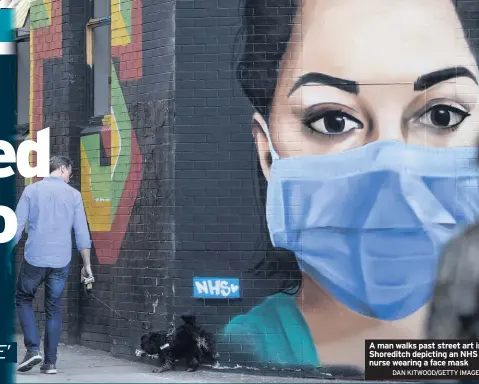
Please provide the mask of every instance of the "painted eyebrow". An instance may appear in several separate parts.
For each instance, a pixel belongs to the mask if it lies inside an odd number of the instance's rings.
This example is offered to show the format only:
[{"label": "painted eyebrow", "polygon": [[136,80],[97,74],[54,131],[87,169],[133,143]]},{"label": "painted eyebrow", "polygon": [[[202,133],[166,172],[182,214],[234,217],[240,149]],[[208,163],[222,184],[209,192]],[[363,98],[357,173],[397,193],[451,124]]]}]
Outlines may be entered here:
[{"label": "painted eyebrow", "polygon": [[476,78],[470,70],[464,67],[453,67],[440,70],[423,75],[418,78],[414,84],[414,91],[423,91],[435,85],[440,83],[454,78],[463,77],[467,77],[473,80],[477,85],[478,83]]},{"label": "painted eyebrow", "polygon": [[359,86],[357,82],[349,80],[334,77],[327,75],[323,73],[312,72],[304,75],[299,78],[293,86],[288,95],[288,97],[299,88],[304,85],[313,83],[318,84],[322,84],[327,86],[331,86],[343,91],[354,94],[359,94]]},{"label": "painted eyebrow", "polygon": [[[301,86],[313,83],[316,84],[321,84],[334,87],[338,89],[355,95],[359,94],[359,84],[355,81],[334,77],[323,73],[311,72],[300,77],[293,86],[288,94],[288,98]],[[479,84],[477,79],[470,70],[465,67],[451,67],[426,74],[419,77],[414,84],[414,91],[423,91],[442,82],[455,78],[463,77],[467,77],[473,80],[477,84]]]}]

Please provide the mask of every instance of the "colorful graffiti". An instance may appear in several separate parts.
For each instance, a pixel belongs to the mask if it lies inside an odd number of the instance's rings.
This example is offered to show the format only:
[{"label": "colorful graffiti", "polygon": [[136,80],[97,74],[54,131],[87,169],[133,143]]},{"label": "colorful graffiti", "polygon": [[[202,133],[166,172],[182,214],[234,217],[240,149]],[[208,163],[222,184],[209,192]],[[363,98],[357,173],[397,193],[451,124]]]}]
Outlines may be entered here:
[{"label": "colorful graffiti", "polygon": [[136,80],[142,77],[142,49],[141,4],[140,0],[112,0],[111,5],[111,22],[112,56],[119,58],[120,68],[118,73],[112,60],[111,64],[111,114],[103,117],[103,126],[99,132],[86,132],[81,139],[81,189],[96,255],[101,264],[112,264],[116,263],[142,178],[142,159],[120,82]]},{"label": "colorful graffiti", "polygon": [[[36,133],[40,130],[44,128],[43,123],[44,117],[43,113],[44,61],[49,59],[62,57],[62,5],[61,0],[36,0],[31,3],[30,14],[31,25],[30,38],[30,55],[31,59],[30,63],[30,78],[29,135],[27,139],[31,139],[36,141]],[[36,162],[36,155],[33,151],[31,154],[31,162],[34,166]],[[30,179],[25,179],[25,185],[39,180],[36,177],[34,180]]]},{"label": "colorful graffiti", "polygon": [[239,279],[223,278],[199,277],[193,277],[193,297],[197,298],[214,299],[229,299],[240,298],[240,283]]},{"label": "colorful graffiti", "polygon": [[[283,276],[299,276],[286,283],[285,288],[248,312],[234,318],[225,329],[225,336],[234,343],[239,343],[260,362],[296,366],[319,366],[327,364],[345,364],[364,367],[364,339],[418,338],[422,336],[424,318],[434,285],[439,255],[445,243],[479,217],[479,198],[476,190],[478,171],[473,164],[476,156],[474,145],[479,121],[478,52],[463,29],[464,16],[454,2],[447,0],[401,1],[392,5],[381,0],[345,1],[277,1],[273,7],[265,0],[246,0],[244,7],[244,50],[239,63],[239,82],[255,108],[253,128],[261,170],[268,187],[264,203],[271,248],[271,259],[276,266],[284,262]],[[273,247],[290,251],[280,255]]]}]

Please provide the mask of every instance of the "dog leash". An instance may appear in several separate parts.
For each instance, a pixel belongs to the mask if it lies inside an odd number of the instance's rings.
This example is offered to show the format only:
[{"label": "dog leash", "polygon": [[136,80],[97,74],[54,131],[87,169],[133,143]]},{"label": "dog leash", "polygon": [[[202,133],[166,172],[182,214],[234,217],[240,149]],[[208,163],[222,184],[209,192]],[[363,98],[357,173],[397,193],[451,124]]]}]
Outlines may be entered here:
[{"label": "dog leash", "polygon": [[[116,310],[107,304],[97,297],[92,293],[92,287],[93,289],[92,283],[95,281],[93,277],[89,277],[84,279],[83,283],[84,285],[84,291],[87,297],[90,297],[96,300],[104,306],[109,309],[117,315],[120,319],[124,320],[131,325],[134,325],[134,323],[142,323],[142,327],[134,326],[139,330],[148,330],[152,327],[145,327],[144,325],[146,322],[130,319],[122,315]],[[151,326],[151,322],[150,323]]]},{"label": "dog leash", "polygon": [[[92,298],[96,300],[107,308],[111,310],[113,312],[121,319],[125,320],[130,326],[134,326],[137,329],[142,331],[150,329],[143,326],[139,327],[134,325],[134,322],[140,322],[136,320],[129,319],[123,316],[117,311],[90,292],[89,293],[88,291],[87,296]],[[123,344],[130,348],[133,354],[134,350],[136,352],[137,348],[132,345],[128,343]]]},{"label": "dog leash", "polygon": [[122,315],[117,311],[90,292],[91,293],[88,293],[89,296],[96,300],[107,308],[114,312],[120,319],[124,320],[129,323],[129,324],[134,326],[139,330],[146,330],[150,329],[143,326],[139,327],[140,326],[135,326],[134,323],[140,323],[138,322],[145,323],[137,320],[129,319]]},{"label": "dog leash", "polygon": [[[95,277],[91,276],[82,279],[83,287],[86,296],[94,299],[107,308],[115,313],[120,319],[125,320],[129,325],[135,325],[132,323],[140,323],[140,321],[138,320],[129,319],[124,316],[119,312],[111,307],[106,303],[102,300],[97,297],[92,293],[93,289],[93,284],[95,281]],[[145,321],[141,321],[142,325],[141,328],[135,326],[137,329],[142,331],[151,329],[151,327],[146,327],[142,324],[145,324]],[[150,323],[151,326],[151,322]]]},{"label": "dog leash", "polygon": [[[91,277],[83,280],[84,287],[84,291],[87,297],[92,298],[97,301],[102,305],[107,308],[114,313],[121,319],[127,322],[129,326],[141,331],[147,330],[151,329],[151,322],[145,322],[141,321],[142,325],[141,324],[141,328],[133,323],[141,323],[137,320],[130,319],[122,315],[116,310],[92,293],[92,288],[93,288],[92,284],[95,278]],[[131,349],[131,351],[136,353],[136,348],[132,345],[126,342],[125,345]],[[148,327],[144,326],[145,323],[149,323]]]}]

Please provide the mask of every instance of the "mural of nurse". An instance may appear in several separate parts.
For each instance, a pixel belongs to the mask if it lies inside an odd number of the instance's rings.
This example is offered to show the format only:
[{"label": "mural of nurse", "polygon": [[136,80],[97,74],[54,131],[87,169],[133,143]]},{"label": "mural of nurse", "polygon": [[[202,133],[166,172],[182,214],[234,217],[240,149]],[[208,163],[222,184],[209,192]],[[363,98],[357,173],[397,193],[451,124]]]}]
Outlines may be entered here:
[{"label": "mural of nurse", "polygon": [[300,274],[299,282],[265,300],[247,313],[235,317],[225,328],[225,337],[251,350],[259,362],[299,366],[319,366],[327,364],[350,364],[362,367],[364,363],[364,340],[370,338],[422,338],[423,319],[435,280],[439,254],[444,244],[479,216],[478,172],[475,166],[475,142],[479,119],[478,54],[468,40],[464,27],[467,15],[461,1],[443,0],[304,0],[300,3],[293,0],[245,0],[243,12],[244,45],[237,72],[243,90],[254,106],[253,129],[261,170],[267,185],[265,213],[272,246],[293,252]]}]

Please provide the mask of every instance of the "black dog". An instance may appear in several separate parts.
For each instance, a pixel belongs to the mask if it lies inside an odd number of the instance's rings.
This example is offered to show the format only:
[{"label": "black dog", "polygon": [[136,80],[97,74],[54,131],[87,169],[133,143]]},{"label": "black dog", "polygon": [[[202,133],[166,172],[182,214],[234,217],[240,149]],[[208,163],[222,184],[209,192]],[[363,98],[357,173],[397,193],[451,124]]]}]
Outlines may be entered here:
[{"label": "black dog", "polygon": [[168,332],[151,332],[141,337],[141,350],[139,354],[158,355],[159,363],[159,367],[153,372],[164,372],[174,369],[176,362],[183,359],[186,363],[188,372],[192,372],[196,370],[201,362],[214,362],[217,356],[212,335],[199,327],[196,323],[196,317],[193,315],[184,315],[180,317],[184,323],[180,326],[172,329]]}]

